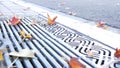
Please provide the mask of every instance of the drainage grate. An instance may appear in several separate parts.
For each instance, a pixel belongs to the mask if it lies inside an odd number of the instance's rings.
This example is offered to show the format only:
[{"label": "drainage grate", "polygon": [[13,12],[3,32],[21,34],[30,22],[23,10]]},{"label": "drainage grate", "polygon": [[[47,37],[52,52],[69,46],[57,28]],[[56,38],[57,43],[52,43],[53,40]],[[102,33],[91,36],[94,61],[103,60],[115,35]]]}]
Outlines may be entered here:
[{"label": "drainage grate", "polygon": [[[15,66],[18,68],[63,68],[61,67],[69,68],[69,67],[68,63],[63,60],[62,57],[64,57],[68,59],[68,60],[72,57],[80,57],[81,54],[79,53],[77,53],[64,42],[62,41],[61,43],[60,39],[57,38],[51,34],[47,32],[39,25],[29,25],[27,24],[31,22],[27,20],[29,19],[24,18],[26,19],[23,19],[22,23],[18,25],[14,26],[10,25],[8,25],[6,20],[2,21],[0,21],[0,27],[1,25],[0,30],[1,30],[0,33],[2,34],[0,34],[2,39],[1,39],[4,45],[1,45],[8,48],[8,50],[4,52],[4,58],[7,65],[10,65],[11,63],[15,58],[13,57],[11,57],[7,55],[9,52],[16,51],[20,51],[20,50],[25,48],[30,49],[32,49],[36,51],[35,55],[37,58],[38,59],[33,59],[25,58],[27,59],[19,58],[14,65]],[[31,33],[34,38],[34,39],[29,40],[25,40],[24,42],[20,44],[20,43],[22,40],[21,36],[20,38],[20,33],[18,33],[22,30],[24,30],[26,34],[27,33]],[[82,59],[80,61],[88,67],[90,68],[93,67],[91,64],[83,62],[86,60]],[[4,41],[5,40],[7,41]]]},{"label": "drainage grate", "polygon": [[[103,44],[82,34],[67,27],[63,25],[58,23],[55,25],[43,25],[39,22],[46,21],[47,23],[46,18],[39,14],[29,10],[30,11],[23,11],[24,7],[20,7],[19,5],[11,3],[12,2],[2,2],[0,6],[4,11],[0,11],[1,12],[2,12],[4,16],[2,16],[0,20],[0,48],[8,48],[8,50],[4,52],[4,56],[5,62],[7,66],[10,65],[15,58],[7,55],[10,52],[15,51],[19,51],[25,48],[35,50],[35,57],[36,55],[37,59],[24,58],[26,59],[20,58],[15,62],[14,66],[15,66],[18,68],[69,68],[69,67],[68,63],[63,60],[62,57],[64,57],[69,60],[72,57],[81,57],[80,62],[87,66],[85,67],[88,68],[95,68],[99,66],[104,65],[114,59],[114,49]],[[6,19],[5,19],[6,17],[5,16],[9,16],[9,17],[13,16],[14,12],[15,13],[19,16],[28,16],[30,17],[26,17],[22,20],[21,24],[14,26],[8,25]],[[24,29],[25,33],[31,33],[34,38],[35,39],[28,40],[24,40],[23,43],[19,44],[22,40],[21,36],[20,38],[20,34],[19,32]],[[93,49],[95,53],[94,58],[90,58],[87,54],[88,51],[92,51]],[[109,65],[112,66],[109,68],[119,68],[120,63],[118,62],[114,64]],[[29,25],[33,19],[38,20],[36,21],[40,24],[33,25]],[[10,4],[10,9],[8,5],[8,4]],[[36,17],[31,17],[31,16],[35,16]],[[37,18],[36,16],[37,14]],[[15,10],[17,11],[14,11]],[[8,12],[5,12],[6,11]]]},{"label": "drainage grate", "polygon": [[[26,48],[35,50],[36,52],[35,56],[37,57],[37,61],[36,59],[24,59],[20,58],[14,65],[21,68],[22,67],[38,68],[39,67],[44,68],[49,67],[58,68],[65,67],[69,68],[68,62],[67,64],[61,57],[65,57],[68,59],[70,59],[70,57],[80,57],[82,56],[81,62],[82,62],[89,67],[92,67],[99,66],[103,65],[112,60],[113,60],[114,56],[114,49],[111,49],[111,48],[104,45],[96,41],[84,38],[86,37],[82,35],[77,33],[73,30],[71,30],[68,28],[58,23],[59,24],[53,25],[48,25],[44,26],[40,24],[34,25],[29,25],[29,22],[30,24],[32,20],[28,17],[23,19],[22,24],[14,26],[8,25],[6,20],[0,22],[0,34],[1,32],[0,39],[1,39],[0,44],[2,44],[3,47],[2,48],[6,46],[7,47],[10,49],[4,54],[6,62],[7,65],[11,65],[10,64],[14,58],[6,55],[8,52],[15,51],[19,51],[22,49]],[[19,31],[20,31],[23,30],[27,33],[31,33],[34,38],[35,39],[29,40],[25,40],[21,45],[20,43],[22,39],[21,39]],[[95,50],[97,54],[96,55],[94,58],[89,58],[87,54],[88,54],[87,51],[90,50]],[[40,17],[38,18],[42,20],[39,20],[39,22],[40,22],[44,20],[45,21],[46,19],[42,17]],[[117,62],[116,64],[112,65],[113,67],[118,66]],[[91,61],[94,64],[90,64]],[[74,53],[77,52],[79,53]],[[62,40],[62,44],[61,42]]]}]

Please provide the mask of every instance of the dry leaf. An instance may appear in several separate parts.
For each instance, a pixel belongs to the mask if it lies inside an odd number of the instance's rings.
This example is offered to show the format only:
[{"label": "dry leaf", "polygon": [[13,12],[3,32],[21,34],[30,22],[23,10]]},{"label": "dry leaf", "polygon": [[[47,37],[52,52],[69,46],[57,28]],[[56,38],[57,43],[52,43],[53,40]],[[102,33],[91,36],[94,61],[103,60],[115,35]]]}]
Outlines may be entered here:
[{"label": "dry leaf", "polygon": [[116,48],[116,50],[114,56],[118,58],[120,57],[120,49]]},{"label": "dry leaf", "polygon": [[31,39],[32,37],[30,33],[28,33],[25,38],[27,39]]},{"label": "dry leaf", "polygon": [[30,33],[26,34],[25,33],[23,30],[21,31],[20,32],[21,37],[25,39],[29,39],[32,38],[31,34]]},{"label": "dry leaf", "polygon": [[3,52],[1,50],[0,53],[0,61],[5,59],[3,57]]},{"label": "dry leaf", "polygon": [[25,33],[22,29],[22,31],[20,31],[20,34],[22,38],[25,38]]},{"label": "dry leaf", "polygon": [[34,54],[35,52],[32,50],[26,49],[24,49],[18,52],[15,51],[8,54],[11,56],[22,57],[30,58],[34,58],[35,57]]},{"label": "dry leaf", "polygon": [[84,65],[78,61],[78,58],[72,57],[69,62],[70,68],[85,68],[85,65]]},{"label": "dry leaf", "polygon": [[97,26],[98,27],[103,27],[104,24],[100,21],[96,24]]},{"label": "dry leaf", "polygon": [[4,49],[0,49],[0,61],[5,59],[3,57],[3,52],[7,50],[7,48],[2,48]]},{"label": "dry leaf", "polygon": [[16,25],[20,23],[21,21],[21,19],[16,17],[17,16],[14,16],[11,21],[11,25]]},{"label": "dry leaf", "polygon": [[107,29],[109,27],[100,21],[96,24],[98,28],[99,27],[104,29]]},{"label": "dry leaf", "polygon": [[25,33],[23,30],[21,32],[20,30],[20,35],[22,38],[22,42],[21,40],[20,44],[26,39],[31,39],[32,37],[32,35],[30,33],[26,34]]},{"label": "dry leaf", "polygon": [[49,15],[50,14],[47,14],[48,18],[48,24],[51,25],[56,24],[55,19],[56,21],[57,16],[55,16],[52,20]]}]

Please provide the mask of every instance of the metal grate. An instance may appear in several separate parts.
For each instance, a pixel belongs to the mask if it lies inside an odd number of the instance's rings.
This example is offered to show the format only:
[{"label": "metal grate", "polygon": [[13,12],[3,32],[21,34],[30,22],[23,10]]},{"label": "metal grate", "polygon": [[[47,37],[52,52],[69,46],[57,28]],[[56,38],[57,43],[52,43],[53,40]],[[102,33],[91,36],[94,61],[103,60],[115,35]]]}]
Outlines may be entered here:
[{"label": "metal grate", "polygon": [[[32,23],[26,18],[22,20],[21,24],[15,26],[9,25],[8,25],[6,20],[2,21],[0,21],[0,30],[1,36],[0,36],[1,38],[0,39],[2,40],[3,44],[0,46],[5,47],[9,48],[8,49],[4,54],[5,61],[7,65],[10,65],[14,58],[15,57],[11,57],[7,55],[9,52],[14,51],[20,51],[20,50],[25,48],[32,49],[36,51],[35,56],[38,58],[36,59],[31,59],[27,58],[25,59],[21,58],[18,60],[17,61],[14,65],[18,67],[16,68],[63,68],[61,67],[69,68],[69,67],[68,63],[63,60],[62,57],[64,57],[68,59],[69,61],[70,57],[80,57],[81,54],[79,53],[77,53],[73,50],[75,49],[69,48],[71,47],[64,42],[52,35],[53,34],[48,33],[48,31],[44,30],[43,27],[42,28],[39,24],[37,25],[29,25],[29,23]],[[22,39],[20,36],[20,35],[19,31],[23,30],[27,33],[31,33],[34,38],[35,39],[30,40],[26,40],[22,43],[20,45],[20,43]],[[88,67],[92,67],[92,66],[84,62],[85,61],[81,59],[80,61]],[[4,41],[1,39],[5,39],[7,41]]]}]

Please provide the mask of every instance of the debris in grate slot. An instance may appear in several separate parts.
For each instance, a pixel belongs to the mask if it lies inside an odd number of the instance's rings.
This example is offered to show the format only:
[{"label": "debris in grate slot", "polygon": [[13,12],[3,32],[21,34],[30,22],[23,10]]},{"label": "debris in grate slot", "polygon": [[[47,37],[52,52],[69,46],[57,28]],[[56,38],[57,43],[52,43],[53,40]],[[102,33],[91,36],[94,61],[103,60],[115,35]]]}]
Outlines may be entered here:
[{"label": "debris in grate slot", "polygon": [[31,20],[33,21],[29,24],[32,25],[36,25],[37,23],[37,21],[35,20]]},{"label": "debris in grate slot", "polygon": [[57,17],[56,15],[53,19],[51,19],[49,14],[47,12],[48,19],[48,23],[49,25],[53,25],[56,24],[56,21],[55,21]]},{"label": "debris in grate slot", "polygon": [[79,58],[73,57],[69,59],[71,60],[67,60],[65,57],[61,57],[64,61],[68,62],[68,63],[70,67],[71,68],[86,68],[86,66],[79,61]]},{"label": "debris in grate slot", "polygon": [[60,57],[66,62],[68,62],[68,61],[64,56]]},{"label": "debris in grate slot", "polygon": [[30,7],[25,7],[23,10],[25,11],[30,10]]},{"label": "debris in grate slot", "polygon": [[91,58],[95,58],[95,59],[99,58],[99,56],[98,51],[92,50],[88,50],[87,53],[87,57]]},{"label": "debris in grate slot", "polygon": [[10,21],[9,19],[7,20],[9,25],[16,25],[20,23],[22,19],[21,17],[17,17],[15,14]]},{"label": "debris in grate slot", "polygon": [[26,34],[23,30],[21,31],[20,32],[20,36],[22,37],[22,41],[19,43],[22,43],[25,39],[29,39],[29,40],[33,38],[31,34],[31,33]]},{"label": "debris in grate slot", "polygon": [[19,60],[19,57],[24,58],[36,58],[34,54],[35,54],[35,51],[34,50],[24,49],[20,50],[22,51],[17,52],[15,51],[8,54],[10,56],[17,57],[8,67],[9,68],[17,61],[18,58]]},{"label": "debris in grate slot", "polygon": [[69,15],[71,15],[75,16],[76,14],[77,13],[70,11],[72,12],[68,12]]}]

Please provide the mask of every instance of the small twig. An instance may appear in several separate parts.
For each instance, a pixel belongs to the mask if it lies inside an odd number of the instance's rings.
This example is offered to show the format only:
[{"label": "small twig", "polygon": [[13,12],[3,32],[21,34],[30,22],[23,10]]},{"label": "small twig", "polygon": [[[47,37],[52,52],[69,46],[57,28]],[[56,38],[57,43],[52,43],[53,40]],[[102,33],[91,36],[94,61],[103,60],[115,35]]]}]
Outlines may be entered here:
[{"label": "small twig", "polygon": [[25,39],[24,37],[20,43],[21,44]]}]

